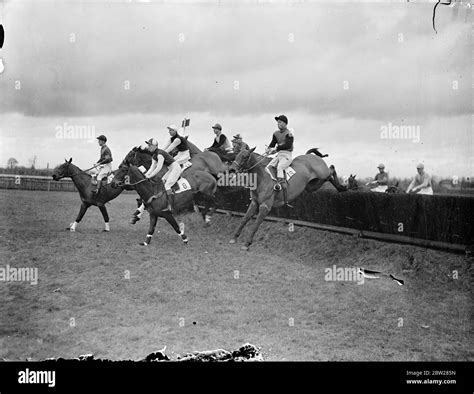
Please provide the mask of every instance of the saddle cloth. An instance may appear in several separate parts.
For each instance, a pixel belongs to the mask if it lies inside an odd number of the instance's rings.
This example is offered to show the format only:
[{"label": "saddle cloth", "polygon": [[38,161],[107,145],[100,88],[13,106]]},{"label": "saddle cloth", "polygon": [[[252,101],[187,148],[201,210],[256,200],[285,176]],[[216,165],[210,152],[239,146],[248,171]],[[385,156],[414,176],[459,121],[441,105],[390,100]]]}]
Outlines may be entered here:
[{"label": "saddle cloth", "polygon": [[286,177],[286,181],[290,181],[288,180],[297,172],[290,166],[288,167],[284,170]]},{"label": "saddle cloth", "polygon": [[383,192],[383,193],[387,191],[388,186],[384,185],[380,185],[376,187],[371,189],[372,192]]},{"label": "saddle cloth", "polygon": [[187,191],[191,191],[191,186],[189,182],[184,178],[179,178],[176,182],[171,188],[175,194],[178,194]]},{"label": "saddle cloth", "polygon": [[[104,179],[107,179],[106,185],[107,183],[107,185],[111,183],[114,177],[114,174],[111,172],[109,172],[106,177],[105,176],[102,180],[103,183]],[[91,184],[93,185],[97,185],[97,180],[96,175],[98,174],[94,173],[90,173],[89,171],[89,175],[91,175]]]},{"label": "saddle cloth", "polygon": [[189,160],[183,164],[182,167],[182,171],[183,171],[193,165],[192,164]]}]

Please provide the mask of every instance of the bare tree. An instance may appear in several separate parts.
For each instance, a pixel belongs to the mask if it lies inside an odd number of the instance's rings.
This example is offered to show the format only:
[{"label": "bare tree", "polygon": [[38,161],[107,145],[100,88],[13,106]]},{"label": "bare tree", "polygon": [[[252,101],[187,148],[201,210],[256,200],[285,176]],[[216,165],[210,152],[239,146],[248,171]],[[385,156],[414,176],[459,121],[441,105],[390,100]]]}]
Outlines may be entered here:
[{"label": "bare tree", "polygon": [[12,157],[8,159],[7,163],[7,167],[11,169],[12,169],[18,165],[18,161],[14,158]]}]

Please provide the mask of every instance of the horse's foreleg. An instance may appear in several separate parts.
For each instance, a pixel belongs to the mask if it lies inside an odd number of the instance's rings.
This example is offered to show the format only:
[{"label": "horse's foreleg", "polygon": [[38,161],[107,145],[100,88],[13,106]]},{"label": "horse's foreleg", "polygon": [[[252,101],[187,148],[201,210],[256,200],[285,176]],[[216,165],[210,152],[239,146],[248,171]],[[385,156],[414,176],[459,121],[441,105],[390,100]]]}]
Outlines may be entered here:
[{"label": "horse's foreleg", "polygon": [[243,250],[248,250],[249,246],[252,244],[254,236],[266,216],[267,216],[271,209],[271,205],[267,205],[266,203],[262,203],[259,208],[259,213],[255,222],[252,227],[249,235],[246,242],[245,243],[242,247]]},{"label": "horse's foreleg", "polygon": [[162,217],[166,219],[180,237],[185,244],[189,243],[188,242],[187,236],[185,234],[184,229],[182,230],[181,231],[180,227],[176,221],[176,220],[171,212],[162,212]]},{"label": "horse's foreleg", "polygon": [[106,205],[100,205],[98,206],[102,214],[105,224],[104,232],[108,232],[110,231],[109,222],[109,218],[107,210],[105,206]]},{"label": "horse's foreleg", "polygon": [[212,216],[215,212],[217,208],[217,204],[215,198],[212,196],[206,196],[205,201],[206,201],[205,208],[203,214],[203,218],[205,223],[205,227],[210,225]]},{"label": "horse's foreleg", "polygon": [[78,223],[81,221],[87,210],[90,206],[90,204],[86,203],[83,202],[81,205],[80,210],[76,219],[75,222],[71,223],[69,227],[68,226],[69,231],[74,232]]},{"label": "horse's foreleg", "polygon": [[151,241],[152,237],[154,233],[157,222],[158,217],[156,215],[150,214],[150,218],[149,229],[148,233],[144,242],[140,243],[140,245],[145,246],[149,245]]},{"label": "horse's foreleg", "polygon": [[236,243],[236,242],[240,235],[243,229],[248,222],[257,211],[258,209],[258,204],[256,199],[252,198],[251,202],[245,215],[241,221],[231,240],[230,241],[231,244]]}]

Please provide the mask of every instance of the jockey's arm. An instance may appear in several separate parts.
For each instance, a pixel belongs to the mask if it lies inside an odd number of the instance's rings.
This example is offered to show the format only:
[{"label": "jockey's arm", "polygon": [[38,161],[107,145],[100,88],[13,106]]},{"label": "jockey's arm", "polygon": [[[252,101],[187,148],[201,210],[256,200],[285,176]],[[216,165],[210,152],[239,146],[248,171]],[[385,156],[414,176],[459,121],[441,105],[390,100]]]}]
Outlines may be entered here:
[{"label": "jockey's arm", "polygon": [[175,149],[176,147],[180,145],[181,141],[179,138],[177,138],[172,142],[174,143],[170,143],[171,141],[170,139],[167,144],[167,145],[162,149],[168,153]]},{"label": "jockey's arm", "polygon": [[409,193],[414,187],[415,183],[415,179],[414,177],[412,181],[408,187],[407,191],[405,192]]},{"label": "jockey's arm", "polygon": [[98,160],[97,164],[99,165],[106,164],[112,162],[112,158],[111,155],[110,150],[106,150],[99,160]]},{"label": "jockey's arm", "polygon": [[157,161],[152,158],[152,162],[147,172],[144,174],[147,179],[152,172],[153,172],[157,165]]},{"label": "jockey's arm", "polygon": [[267,151],[266,149],[267,153],[269,153],[275,151],[275,148],[274,148],[277,144],[277,140],[274,134],[273,137],[269,145],[268,146]]},{"label": "jockey's arm", "polygon": [[153,162],[150,168],[145,176],[147,178],[152,178],[162,169],[164,161],[164,157],[162,155],[158,155],[158,159],[157,161],[153,160]]},{"label": "jockey's arm", "polygon": [[425,174],[423,182],[419,185],[418,186],[413,188],[413,192],[414,191],[424,188],[428,187],[430,178],[427,174],[426,176]]}]

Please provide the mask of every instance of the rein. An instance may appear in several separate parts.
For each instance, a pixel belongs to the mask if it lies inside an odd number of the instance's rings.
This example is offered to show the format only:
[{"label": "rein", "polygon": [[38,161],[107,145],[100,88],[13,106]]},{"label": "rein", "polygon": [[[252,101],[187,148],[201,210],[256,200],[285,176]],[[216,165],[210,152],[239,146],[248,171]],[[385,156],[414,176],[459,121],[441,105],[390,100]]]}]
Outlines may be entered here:
[{"label": "rein", "polygon": [[75,174],[70,175],[71,178],[75,176],[79,175],[97,167],[101,165],[99,164],[97,165],[96,165],[90,168],[85,170],[81,170],[81,171]]},{"label": "rein", "polygon": [[237,166],[239,171],[246,172],[252,169],[262,162],[267,158],[268,154],[264,153],[266,154],[262,155],[261,154],[262,158],[249,168],[243,169],[241,165],[234,160],[233,163]]}]

